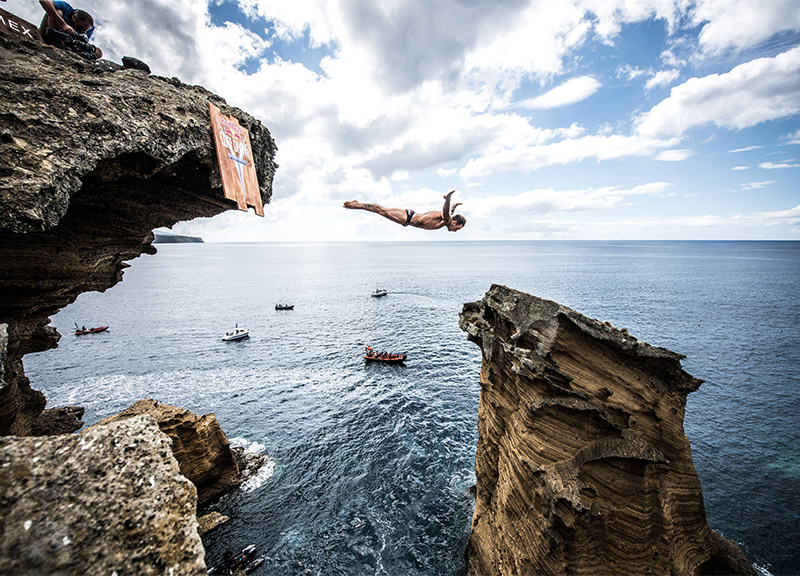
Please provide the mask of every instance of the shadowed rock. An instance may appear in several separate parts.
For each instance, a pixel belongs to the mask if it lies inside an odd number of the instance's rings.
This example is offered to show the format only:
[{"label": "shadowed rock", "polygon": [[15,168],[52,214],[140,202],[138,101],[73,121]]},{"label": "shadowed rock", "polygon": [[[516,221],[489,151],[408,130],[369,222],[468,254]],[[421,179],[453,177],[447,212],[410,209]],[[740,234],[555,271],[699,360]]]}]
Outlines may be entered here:
[{"label": "shadowed rock", "polygon": [[679,353],[641,343],[626,333],[554,303],[495,284],[480,302],[464,305],[459,325],[482,350],[481,389],[478,420],[479,436],[475,465],[477,480],[476,505],[467,550],[469,575],[480,576],[539,574],[601,575],[632,574],[756,574],[737,547],[712,532],[707,525],[700,484],[692,463],[690,446],[683,429],[686,396],[702,383],[681,369]]}]

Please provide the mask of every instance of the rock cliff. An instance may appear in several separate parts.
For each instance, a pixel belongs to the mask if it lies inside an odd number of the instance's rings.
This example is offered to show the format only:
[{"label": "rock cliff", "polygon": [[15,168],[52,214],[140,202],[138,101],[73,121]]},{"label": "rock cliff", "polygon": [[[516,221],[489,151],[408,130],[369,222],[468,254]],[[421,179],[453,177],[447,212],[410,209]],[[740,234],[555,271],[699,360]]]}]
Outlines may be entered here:
[{"label": "rock cliff", "polygon": [[0,542],[0,574],[70,574],[205,575],[204,551],[197,531],[195,487],[179,471],[178,463],[172,455],[169,439],[150,416],[138,416],[126,420],[93,427],[80,434],[35,438],[0,437]]},{"label": "rock cliff", "polygon": [[493,286],[481,301],[464,306],[459,325],[482,350],[481,389],[478,420],[479,436],[475,465],[477,480],[476,505],[466,554],[470,576],[541,574],[599,575],[636,574],[755,574],[753,569],[736,546],[713,533],[707,525],[700,484],[692,463],[690,446],[682,427],[687,395],[702,383],[681,369],[681,355],[642,343],[626,333],[554,303],[500,286]]},{"label": "rock cliff", "polygon": [[[48,326],[49,317],[85,291],[103,291],[120,281],[126,261],[154,251],[152,230],[197,217],[209,217],[236,206],[223,198],[208,114],[208,101],[234,117],[249,131],[263,203],[269,203],[275,169],[275,145],[266,126],[201,87],[184,85],[178,80],[153,76],[106,61],[88,62],[68,52],[43,46],[20,36],[0,35],[0,275],[0,322],[9,325],[3,382],[0,386],[0,434],[28,435],[55,429],[48,420],[43,394],[32,389],[24,374],[22,358],[27,353],[54,348],[60,336]],[[70,423],[62,411],[60,430],[67,431],[81,426],[73,417]]]}]

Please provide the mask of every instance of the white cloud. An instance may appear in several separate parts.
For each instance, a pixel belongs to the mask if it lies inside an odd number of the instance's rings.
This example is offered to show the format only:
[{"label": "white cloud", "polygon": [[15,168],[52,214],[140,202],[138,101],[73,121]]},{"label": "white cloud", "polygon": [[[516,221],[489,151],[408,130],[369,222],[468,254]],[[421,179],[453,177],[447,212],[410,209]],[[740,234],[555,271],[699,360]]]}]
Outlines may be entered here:
[{"label": "white cloud", "polygon": [[758,182],[743,183],[741,186],[741,190],[747,190],[762,189],[769,185],[774,184],[776,181],[762,181]]},{"label": "white cloud", "polygon": [[787,162],[781,163],[764,162],[759,164],[759,168],[766,169],[779,169],[796,168],[800,167],[800,164]]},{"label": "white cloud", "polygon": [[615,74],[617,78],[625,78],[628,80],[632,80],[636,78],[646,74],[648,72],[646,70],[635,67],[627,64],[617,67]]},{"label": "white cloud", "polygon": [[693,25],[703,25],[698,41],[705,52],[716,53],[729,49],[739,50],[754,46],[769,39],[779,32],[800,30],[800,4],[795,0],[769,0],[765,2],[755,2],[751,0],[699,0],[690,12]]},{"label": "white cloud", "polygon": [[549,165],[574,163],[593,158],[599,161],[635,156],[648,156],[663,148],[668,148],[676,143],[678,139],[667,139],[663,140],[646,138],[636,135],[631,136],[615,135],[590,135],[576,138],[567,138],[551,143],[518,143],[514,146],[504,147],[469,160],[459,174],[463,178],[467,179],[497,172],[517,170],[525,172],[530,172]]},{"label": "white cloud", "polygon": [[787,140],[787,144],[800,144],[800,130],[798,130],[798,131],[792,134],[790,134],[785,137]]},{"label": "white cloud", "polygon": [[597,92],[602,85],[597,79],[592,76],[581,76],[568,80],[560,85],[537,97],[521,101],[518,103],[521,107],[531,109],[550,109],[570,105],[579,102],[588,98]]},{"label": "white cloud", "polygon": [[748,170],[751,168],[747,166],[736,166],[731,168],[732,171],[739,171]]},{"label": "white cloud", "polygon": [[594,210],[611,208],[618,205],[628,198],[640,196],[665,197],[672,184],[664,182],[653,182],[629,188],[618,186],[567,190],[545,189],[534,189],[514,195],[499,195],[483,198],[471,198],[468,202],[471,213],[477,217],[490,218],[498,218],[498,213],[513,214],[515,218],[527,213],[543,214],[562,211],[577,211]]},{"label": "white cloud", "polygon": [[711,123],[723,128],[738,129],[800,113],[800,47],[796,47],[773,58],[762,58],[739,65],[726,74],[714,74],[700,78],[693,78],[672,89],[669,97],[638,118],[636,122],[638,134],[650,137],[679,136],[695,126]]},{"label": "white cloud", "polygon": [[772,226],[781,225],[800,226],[800,205],[799,205],[787,210],[757,213],[756,217],[761,219],[765,225]]},{"label": "white cloud", "polygon": [[668,70],[661,70],[652,75],[645,84],[645,88],[649,90],[658,87],[666,86],[674,82],[679,77],[680,73],[677,69],[672,69]]},{"label": "white cloud", "polygon": [[694,155],[694,151],[687,149],[673,149],[661,151],[655,158],[658,160],[669,162],[677,162],[685,160],[690,157]]},{"label": "white cloud", "polygon": [[743,148],[735,149],[727,151],[729,153],[737,153],[750,151],[758,149],[763,148],[763,146],[757,145],[751,145],[753,146],[748,146]]}]

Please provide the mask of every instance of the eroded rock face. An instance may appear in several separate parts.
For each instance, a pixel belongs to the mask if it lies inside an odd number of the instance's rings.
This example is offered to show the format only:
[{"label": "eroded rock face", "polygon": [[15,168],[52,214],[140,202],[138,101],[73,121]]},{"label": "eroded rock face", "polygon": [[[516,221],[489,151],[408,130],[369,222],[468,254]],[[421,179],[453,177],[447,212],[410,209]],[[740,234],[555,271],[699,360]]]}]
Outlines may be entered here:
[{"label": "eroded rock face", "polygon": [[185,85],[175,79],[155,77],[105,61],[88,62],[73,54],[0,32],[0,271],[0,323],[8,323],[8,348],[4,368],[5,383],[0,390],[0,434],[28,435],[35,432],[37,419],[46,405],[44,395],[32,389],[21,364],[24,354],[55,347],[60,335],[47,325],[51,316],[85,291],[103,291],[120,281],[126,261],[154,251],[152,229],[199,217],[209,217],[236,206],[223,198],[208,114],[209,101],[249,130],[263,203],[270,202],[276,147],[266,127],[246,113],[226,105],[224,101],[201,87]]},{"label": "eroded rock face", "polygon": [[150,416],[138,416],[126,420],[93,427],[80,434],[36,438],[0,437],[0,573],[50,575],[76,574],[205,575],[204,551],[197,531],[195,487],[179,471],[178,464],[170,451],[170,441]]},{"label": "eroded rock face", "polygon": [[479,408],[479,440],[476,454],[477,500],[467,551],[469,575],[482,576],[536,574],[755,574],[753,569],[736,546],[715,535],[707,526],[700,484],[692,463],[690,446],[683,429],[686,396],[702,383],[681,369],[681,355],[642,343],[627,334],[555,303],[495,285],[480,302],[464,305],[459,324],[482,349],[481,392]]},{"label": "eroded rock face", "polygon": [[142,399],[122,412],[101,421],[96,426],[102,426],[142,415],[149,415],[156,421],[161,431],[172,440],[172,452],[179,464],[181,473],[195,485],[198,495],[198,505],[202,506],[210,500],[240,484],[241,476],[227,439],[213,413],[199,416],[187,410],[160,403],[152,399]]}]

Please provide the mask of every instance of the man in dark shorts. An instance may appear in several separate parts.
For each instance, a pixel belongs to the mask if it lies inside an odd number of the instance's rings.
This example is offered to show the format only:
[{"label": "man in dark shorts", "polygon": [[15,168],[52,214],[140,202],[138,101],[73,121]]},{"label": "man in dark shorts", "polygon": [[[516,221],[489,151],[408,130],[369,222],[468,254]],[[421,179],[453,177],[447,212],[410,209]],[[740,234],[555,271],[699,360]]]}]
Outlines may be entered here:
[{"label": "man in dark shorts", "polygon": [[372,203],[362,203],[354,200],[343,203],[346,209],[357,209],[364,210],[378,214],[403,226],[411,226],[427,230],[434,230],[445,227],[450,231],[455,232],[464,227],[466,220],[463,216],[453,214],[454,209],[462,203],[457,203],[450,207],[450,201],[454,190],[444,195],[445,202],[441,211],[431,211],[423,213],[417,213],[410,209],[388,208]]},{"label": "man in dark shorts", "polygon": [[[42,7],[45,11],[45,14],[40,25],[40,34],[43,39],[47,28],[51,28],[74,36],[77,34],[84,34],[88,40],[91,36],[95,29],[93,17],[88,13],[82,10],[76,10],[71,5],[64,1],[58,0],[39,0]],[[102,52],[99,48],[95,47],[96,58],[102,58]]]}]

